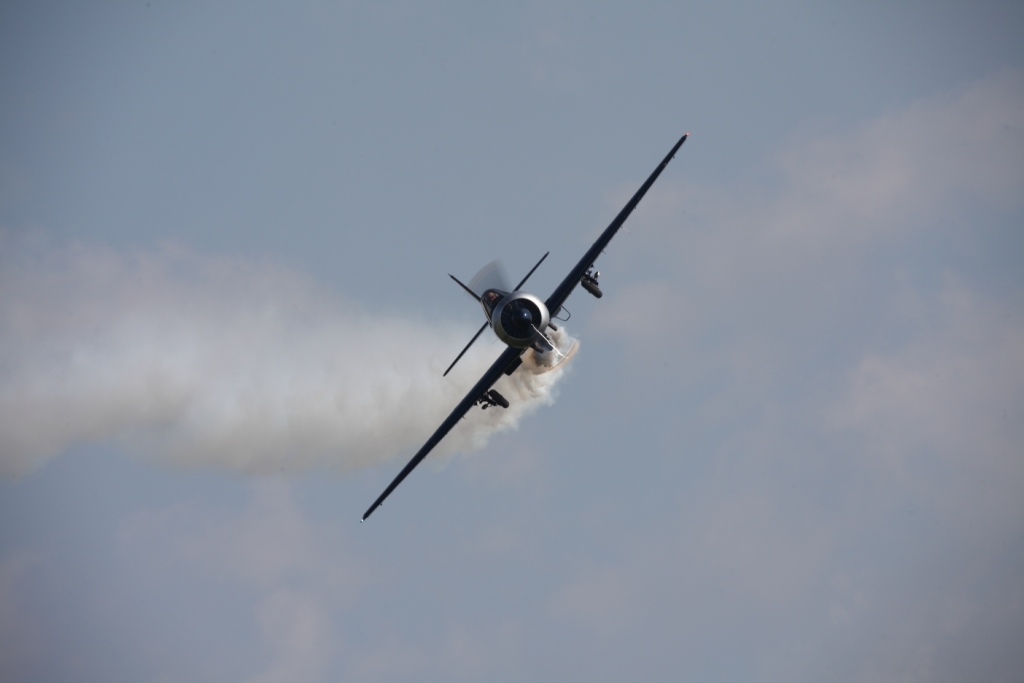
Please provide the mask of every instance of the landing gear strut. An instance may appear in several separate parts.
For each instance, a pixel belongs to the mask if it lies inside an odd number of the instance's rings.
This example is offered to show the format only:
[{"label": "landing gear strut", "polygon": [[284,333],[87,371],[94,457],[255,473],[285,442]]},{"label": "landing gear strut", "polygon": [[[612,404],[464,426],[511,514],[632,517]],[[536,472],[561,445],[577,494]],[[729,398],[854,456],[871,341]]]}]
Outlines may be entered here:
[{"label": "landing gear strut", "polygon": [[592,272],[593,268],[591,266],[581,278],[581,284],[585,290],[597,298],[601,298],[604,295],[598,285],[599,272]]},{"label": "landing gear strut", "polygon": [[483,393],[476,401],[476,405],[480,405],[483,410],[485,410],[490,407],[499,406],[507,409],[510,404],[502,395],[495,390],[493,389]]}]

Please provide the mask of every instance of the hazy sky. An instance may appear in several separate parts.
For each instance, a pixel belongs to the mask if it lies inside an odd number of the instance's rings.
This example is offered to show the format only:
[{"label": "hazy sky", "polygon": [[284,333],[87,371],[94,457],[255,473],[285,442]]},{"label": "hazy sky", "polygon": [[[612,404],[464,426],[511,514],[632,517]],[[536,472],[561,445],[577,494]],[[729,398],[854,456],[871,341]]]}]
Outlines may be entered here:
[{"label": "hazy sky", "polygon": [[[0,673],[3,681],[337,681],[1024,681],[1024,110],[1024,8],[1018,3],[743,4],[619,3],[152,3],[7,3],[0,7]],[[600,261],[604,299],[575,292],[566,329],[581,345],[566,372],[518,379],[510,411],[477,412],[363,525],[357,519],[502,348],[488,337],[445,379],[442,371],[483,321],[479,309],[446,275],[466,278],[498,256],[516,278],[551,250],[529,287],[544,299],[684,131],[691,137]]]}]

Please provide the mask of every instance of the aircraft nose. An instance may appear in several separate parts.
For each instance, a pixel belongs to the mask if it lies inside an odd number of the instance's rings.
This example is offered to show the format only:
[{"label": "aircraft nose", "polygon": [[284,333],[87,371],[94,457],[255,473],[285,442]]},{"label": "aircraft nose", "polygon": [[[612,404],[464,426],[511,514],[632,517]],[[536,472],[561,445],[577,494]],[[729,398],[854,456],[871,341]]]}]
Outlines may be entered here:
[{"label": "aircraft nose", "polygon": [[516,314],[518,321],[524,325],[532,323],[532,315],[530,311],[524,307],[519,309]]}]

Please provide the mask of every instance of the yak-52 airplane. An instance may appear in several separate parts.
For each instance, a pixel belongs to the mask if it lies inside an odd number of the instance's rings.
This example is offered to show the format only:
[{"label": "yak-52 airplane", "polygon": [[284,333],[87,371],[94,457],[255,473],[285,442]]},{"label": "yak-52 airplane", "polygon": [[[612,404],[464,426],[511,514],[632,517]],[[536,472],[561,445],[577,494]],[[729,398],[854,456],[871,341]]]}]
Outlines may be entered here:
[{"label": "yak-52 airplane", "polygon": [[479,293],[450,276],[481,304],[487,317],[485,323],[444,373],[446,375],[489,325],[500,340],[508,346],[505,350],[435,432],[363,515],[361,521],[365,521],[474,405],[508,408],[508,401],[491,387],[503,374],[510,375],[520,366],[524,352],[531,347],[543,353],[555,347],[545,333],[548,327],[558,329],[551,323],[578,283],[598,299],[602,296],[597,280],[599,273],[593,271],[595,261],[689,136],[687,132],[676,144],[578,263],[545,301],[520,289],[548,255],[547,253],[511,292],[493,286]]}]

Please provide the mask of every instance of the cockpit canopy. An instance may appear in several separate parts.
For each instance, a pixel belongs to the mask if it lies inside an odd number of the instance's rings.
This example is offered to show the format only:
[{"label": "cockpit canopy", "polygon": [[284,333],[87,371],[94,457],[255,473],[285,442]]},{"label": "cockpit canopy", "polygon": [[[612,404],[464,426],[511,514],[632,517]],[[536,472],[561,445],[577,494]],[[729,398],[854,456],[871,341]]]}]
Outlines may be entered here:
[{"label": "cockpit canopy", "polygon": [[492,288],[485,291],[481,296],[480,301],[484,308],[489,319],[490,319],[497,304],[509,293],[501,290]]}]

